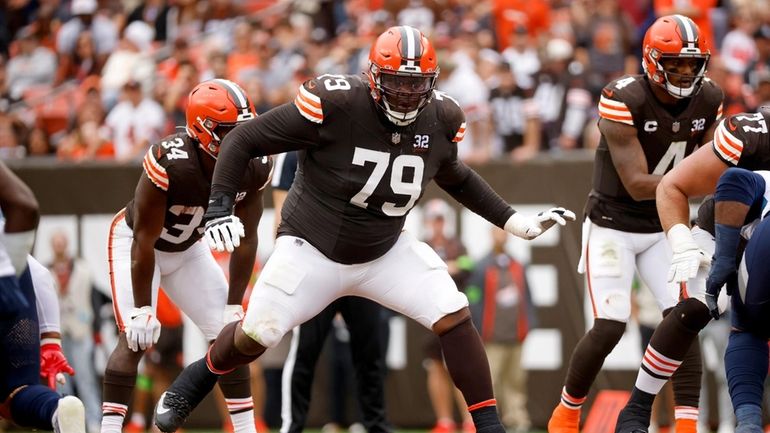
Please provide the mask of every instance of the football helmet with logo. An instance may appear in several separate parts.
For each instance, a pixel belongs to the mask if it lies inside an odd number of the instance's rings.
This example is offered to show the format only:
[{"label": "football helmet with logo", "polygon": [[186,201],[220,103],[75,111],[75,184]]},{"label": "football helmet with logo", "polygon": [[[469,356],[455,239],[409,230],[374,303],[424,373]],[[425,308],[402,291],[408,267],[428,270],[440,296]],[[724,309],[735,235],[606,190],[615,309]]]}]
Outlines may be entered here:
[{"label": "football helmet with logo", "polygon": [[427,38],[416,28],[408,26],[396,26],[390,28],[379,36],[371,48],[369,56],[369,66],[366,72],[372,96],[389,120],[400,127],[412,123],[431,100],[439,72],[437,58],[434,48]]},{"label": "football helmet with logo", "polygon": [[240,123],[256,117],[256,113],[253,105],[248,96],[241,87],[231,81],[223,79],[214,79],[200,83],[190,92],[186,112],[186,130],[188,135],[196,139],[205,152],[217,159],[221,143],[227,133]]},{"label": "football helmet with logo", "polygon": [[[676,98],[680,99],[694,96],[701,87],[706,71],[707,64],[710,57],[710,51],[700,33],[698,26],[688,17],[676,14],[662,17],[656,20],[646,32],[643,43],[642,65],[645,72],[650,81],[662,87],[670,94]],[[674,62],[675,68],[666,68],[667,62]],[[690,69],[688,73],[678,72]]]}]

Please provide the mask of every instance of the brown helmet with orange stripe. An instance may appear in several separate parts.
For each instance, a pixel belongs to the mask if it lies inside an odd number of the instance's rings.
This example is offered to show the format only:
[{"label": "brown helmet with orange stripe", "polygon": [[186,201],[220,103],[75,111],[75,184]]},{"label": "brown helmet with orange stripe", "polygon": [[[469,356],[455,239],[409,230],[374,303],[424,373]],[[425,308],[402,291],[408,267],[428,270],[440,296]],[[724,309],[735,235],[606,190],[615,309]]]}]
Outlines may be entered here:
[{"label": "brown helmet with orange stripe", "polygon": [[646,32],[643,43],[642,65],[646,74],[650,81],[662,87],[670,94],[676,98],[686,98],[694,96],[701,87],[710,55],[710,51],[701,35],[698,26],[688,17],[676,14],[662,17],[656,20]]},{"label": "brown helmet with orange stripe", "polygon": [[412,123],[431,100],[439,72],[435,50],[427,38],[416,28],[408,26],[396,26],[390,28],[380,35],[372,46],[369,55],[369,67],[366,73],[371,91],[371,95],[390,121],[401,126]]},{"label": "brown helmet with orange stripe", "polygon": [[247,94],[234,82],[223,79],[213,79],[199,84],[190,92],[186,114],[186,133],[198,141],[202,149],[214,158],[218,156],[220,145],[226,134],[240,123],[256,117],[255,109]]}]

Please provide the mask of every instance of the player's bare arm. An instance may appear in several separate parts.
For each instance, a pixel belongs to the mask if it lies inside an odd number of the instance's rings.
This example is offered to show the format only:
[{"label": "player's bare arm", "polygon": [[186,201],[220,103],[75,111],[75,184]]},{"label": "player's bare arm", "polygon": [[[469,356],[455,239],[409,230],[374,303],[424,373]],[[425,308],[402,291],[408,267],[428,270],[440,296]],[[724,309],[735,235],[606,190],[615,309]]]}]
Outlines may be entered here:
[{"label": "player's bare arm", "polygon": [[146,175],[142,175],[136,188],[134,203],[135,207],[133,227],[133,241],[131,251],[131,273],[134,301],[134,305],[138,307],[151,305],[151,286],[155,264],[155,251],[154,246],[162,231],[165,218],[167,194],[154,185]]},{"label": "player's bare arm", "polygon": [[728,167],[726,163],[719,159],[714,152],[712,143],[708,143],[686,158],[662,178],[656,192],[657,207],[663,229],[667,231],[676,224],[683,224],[688,225],[689,219],[689,210],[688,199],[705,195],[713,192],[720,176]]},{"label": "player's bare arm", "polygon": [[259,189],[262,185],[256,185],[252,190],[247,192],[245,198],[236,205],[234,213],[244,224],[245,235],[241,241],[240,247],[236,248],[232,253],[229,265],[229,287],[227,305],[239,305],[241,302],[252,273],[255,261],[258,243],[258,224],[263,212],[263,197],[264,189]]},{"label": "player's bare arm", "polygon": [[26,231],[36,228],[39,217],[38,210],[38,203],[29,187],[25,184],[4,164],[0,162],[0,205],[6,220],[5,227],[5,232],[10,233]]},{"label": "player's bare arm", "polygon": [[662,176],[650,174],[645,156],[637,136],[637,129],[632,126],[602,118],[599,122],[599,129],[606,139],[614,165],[626,189],[633,199],[637,201],[655,199],[655,189]]}]

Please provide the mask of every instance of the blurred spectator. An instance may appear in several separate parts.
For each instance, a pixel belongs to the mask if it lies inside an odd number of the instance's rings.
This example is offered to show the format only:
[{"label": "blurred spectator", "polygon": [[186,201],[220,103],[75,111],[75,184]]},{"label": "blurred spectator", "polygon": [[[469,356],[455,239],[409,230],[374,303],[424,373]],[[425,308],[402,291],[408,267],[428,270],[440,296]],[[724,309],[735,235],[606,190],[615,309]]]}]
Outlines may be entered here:
[{"label": "blurred spectator", "polygon": [[174,0],[168,13],[167,29],[166,40],[176,40],[180,39],[193,40],[200,35],[203,26],[201,6],[201,2],[194,0]]},{"label": "blurred spectator", "polygon": [[123,100],[110,111],[106,119],[106,125],[109,129],[109,137],[113,144],[116,159],[120,160],[137,159],[144,155],[149,145],[165,135],[165,114],[162,107],[155,101],[143,96],[140,83],[136,81],[130,81],[123,86]]},{"label": "blurred spectator", "polygon": [[736,8],[732,17],[733,27],[726,35],[722,42],[720,53],[725,65],[730,72],[742,75],[746,72],[749,65],[757,59],[757,48],[753,36],[759,27],[759,23],[756,16],[756,12],[750,3],[742,7]]},{"label": "blurred spectator", "polygon": [[724,94],[723,105],[723,117],[746,111],[754,107],[753,98],[751,94],[751,89],[747,89],[744,85],[742,76],[727,69],[724,61],[721,56],[713,56],[708,65],[707,76],[718,84],[722,89]]},{"label": "blurred spectator", "polygon": [[510,64],[516,76],[516,81],[519,86],[525,89],[530,89],[535,87],[535,75],[539,72],[541,65],[537,51],[537,47],[533,44],[533,40],[527,32],[526,27],[520,25],[515,28],[515,31],[511,32],[508,41],[511,43],[502,51],[502,55],[506,62]]},{"label": "blurred spectator", "polygon": [[478,50],[473,41],[472,35],[466,34],[456,40],[454,48],[450,58],[438,58],[442,68],[437,87],[449,97],[454,98],[465,113],[466,130],[464,138],[458,145],[458,157],[465,162],[477,164],[482,164],[488,161],[492,155],[491,141],[492,133],[489,121],[490,112],[489,107],[489,90],[486,84],[477,73],[475,67],[478,60]]},{"label": "blurred spectator", "polygon": [[505,49],[508,45],[509,40],[507,36],[511,34],[518,27],[523,26],[531,37],[536,38],[547,38],[551,24],[551,12],[550,5],[548,0],[493,0],[492,4],[499,49]]},{"label": "blurred spectator", "polygon": [[138,82],[145,94],[149,94],[152,88],[156,69],[155,60],[151,57],[150,50],[154,31],[145,22],[135,21],[126,27],[116,50],[111,53],[103,69],[102,74],[101,90],[106,106],[111,107],[115,102],[122,87],[129,81]]},{"label": "blurred spectator", "polygon": [[57,51],[60,56],[60,62],[65,63],[65,69],[69,69],[67,63],[72,62],[72,57],[75,50],[79,34],[85,31],[91,31],[96,53],[102,63],[116,46],[118,37],[116,25],[108,18],[97,13],[97,0],[72,0],[70,10],[72,18],[62,25],[57,35]]},{"label": "blurred spectator", "polygon": [[170,7],[168,5],[166,0],[144,0],[128,14],[126,21],[126,26],[135,21],[142,21],[151,26],[154,30],[154,41],[167,41],[167,31]]},{"label": "blurred spectator", "polygon": [[27,152],[24,145],[27,139],[29,130],[25,124],[15,114],[7,111],[7,106],[5,110],[0,110],[0,159],[23,158]]},{"label": "blurred spectator", "polygon": [[227,78],[236,82],[240,82],[247,73],[253,73],[259,70],[260,64],[260,58],[254,47],[252,27],[249,23],[244,21],[236,24],[233,34],[233,49],[227,57],[227,75],[220,78]]},{"label": "blurred spectator", "polygon": [[101,95],[99,89],[99,77],[90,77],[82,83],[80,90],[84,96],[82,101],[78,106],[72,124],[68,133],[57,145],[57,154],[59,158],[67,160],[86,160],[97,158],[114,157],[114,150],[111,144],[106,139],[103,125],[106,115],[101,102]]},{"label": "blurred spectator", "polygon": [[93,284],[91,273],[86,262],[82,259],[73,256],[69,246],[69,239],[64,231],[58,230],[50,238],[53,260],[48,266],[55,278],[59,295],[61,318],[62,347],[67,358],[77,374],[64,384],[64,394],[73,394],[73,382],[78,394],[86,409],[86,422],[89,433],[96,433],[100,430],[101,412],[100,395],[93,367],[94,342],[92,330],[93,314],[91,303]]},{"label": "blurred spectator", "polygon": [[474,322],[484,342],[496,396],[503,424],[514,432],[527,432],[531,426],[527,405],[527,374],[521,363],[523,343],[530,329],[535,326],[535,313],[526,276],[526,268],[506,252],[505,246],[510,235],[502,229],[493,226],[492,231],[493,242],[491,251],[477,262],[468,282],[466,290]]},{"label": "blurred spectator", "polygon": [[157,68],[157,74],[162,77],[170,81],[175,80],[182,64],[192,63],[192,58],[190,52],[189,41],[182,39],[177,39],[172,45],[171,55],[164,60],[158,63]]},{"label": "blurred spectator", "polygon": [[519,87],[511,67],[508,63],[502,62],[497,69],[498,85],[490,90],[490,104],[495,131],[502,144],[503,152],[516,162],[522,162],[532,158],[538,153],[540,145],[540,123],[537,107],[534,101],[532,90]]},{"label": "blurred spectator", "polygon": [[[432,333],[427,336],[424,349],[426,357],[423,363],[427,371],[427,389],[436,418],[436,424],[429,433],[455,433],[455,423],[453,413],[453,399],[456,404],[462,417],[462,427],[463,433],[475,433],[475,428],[463,397],[452,381],[445,365],[439,339]],[[443,199],[432,199],[424,204],[424,221],[426,232],[425,242],[444,260],[448,268],[448,272],[459,288],[464,287],[473,265],[472,261],[466,255],[465,248],[458,238],[454,237],[454,212]]]},{"label": "blurred spectator", "polygon": [[398,12],[397,19],[398,25],[408,25],[419,29],[426,34],[432,34],[435,19],[433,10],[426,6],[424,0],[409,0],[407,7]]},{"label": "blurred spectator", "polygon": [[754,94],[755,108],[770,105],[770,69],[757,73],[755,79],[756,83],[754,87],[753,86]]},{"label": "blurred spectator", "polygon": [[93,38],[93,34],[89,31],[83,31],[78,35],[75,49],[69,61],[65,62],[60,62],[58,67],[57,76],[55,83],[59,84],[64,81],[72,79],[81,82],[88,77],[94,75],[100,75],[103,64],[103,58],[97,55]]},{"label": "blurred spectator", "polygon": [[759,84],[759,77],[763,72],[770,71],[770,24],[766,23],[758,27],[754,33],[753,38],[756,49],[756,56],[747,66],[745,70],[744,77],[745,83],[755,89]]},{"label": "blurred spectator", "polygon": [[57,66],[55,54],[50,50],[40,45],[36,30],[32,25],[23,28],[17,33],[18,53],[9,60],[7,67],[7,79],[11,97],[15,99],[21,99],[27,89],[34,86],[49,86],[53,84],[55,74]]},{"label": "blurred spectator", "polygon": [[679,14],[684,15],[692,19],[698,26],[702,37],[711,51],[712,55],[717,54],[719,47],[714,40],[710,12],[717,4],[719,0],[653,0],[655,17],[659,17],[672,14]]},{"label": "blurred spectator", "polygon": [[53,154],[54,150],[51,144],[47,133],[43,128],[35,127],[30,132],[27,142],[26,155],[30,157],[41,156],[49,156]]},{"label": "blurred spectator", "polygon": [[542,131],[542,140],[541,145],[544,150],[557,151],[566,151],[583,147],[582,138],[583,132],[588,120],[588,111],[592,103],[591,95],[585,87],[583,76],[583,65],[573,60],[574,49],[571,43],[563,39],[551,39],[546,45],[544,66],[537,78],[537,87],[534,98],[539,109]]},{"label": "blurred spectator", "polygon": [[617,0],[592,0],[593,7],[586,16],[586,21],[577,23],[576,28],[577,47],[586,54],[581,55],[576,52],[576,58],[581,59],[584,65],[590,65],[587,75],[587,85],[592,94],[598,95],[605,84],[625,74],[635,74],[638,69],[638,63],[633,53],[633,47],[637,45],[634,28],[630,19],[620,7]]}]

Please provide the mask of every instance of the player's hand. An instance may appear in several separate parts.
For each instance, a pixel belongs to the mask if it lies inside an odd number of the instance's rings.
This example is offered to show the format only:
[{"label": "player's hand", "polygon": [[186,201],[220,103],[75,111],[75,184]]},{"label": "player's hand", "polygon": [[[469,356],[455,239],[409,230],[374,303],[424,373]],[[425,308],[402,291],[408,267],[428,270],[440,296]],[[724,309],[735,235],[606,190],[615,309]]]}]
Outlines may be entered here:
[{"label": "player's hand", "polygon": [[129,322],[125,325],[125,330],[128,346],[132,351],[136,352],[140,350],[144,351],[151,347],[158,341],[161,330],[161,325],[150,306],[145,306],[138,308],[133,308],[129,316]]},{"label": "player's hand", "polygon": [[504,226],[505,230],[516,236],[527,240],[531,240],[537,237],[557,223],[563,226],[569,221],[574,221],[576,218],[574,212],[560,207],[555,207],[531,216],[524,216],[517,212],[511,216]]},{"label": "player's hand", "polygon": [[683,224],[677,224],[669,229],[667,235],[672,251],[672,258],[668,276],[668,281],[677,283],[684,282],[696,276],[699,269],[710,265],[710,260],[697,244],[693,238],[689,228]]},{"label": "player's hand", "polygon": [[69,364],[61,348],[61,344],[59,338],[47,338],[42,340],[40,366],[40,376],[44,378],[51,389],[56,389],[56,383],[64,384],[66,381],[64,374],[67,374],[71,376],[75,376],[75,371]]},{"label": "player's hand", "polygon": [[243,320],[245,314],[242,305],[238,304],[229,304],[225,306],[223,314],[223,323],[226,325],[233,322]]},{"label": "player's hand", "polygon": [[207,221],[205,225],[205,236],[210,248],[217,251],[222,252],[226,251],[231,252],[240,245],[240,238],[245,236],[245,229],[240,219],[234,215],[220,217]]},{"label": "player's hand", "polygon": [[717,302],[720,292],[723,286],[727,285],[727,294],[731,296],[733,286],[737,281],[737,272],[734,258],[723,256],[713,258],[706,284],[706,302],[713,319],[718,320],[720,314]]}]

